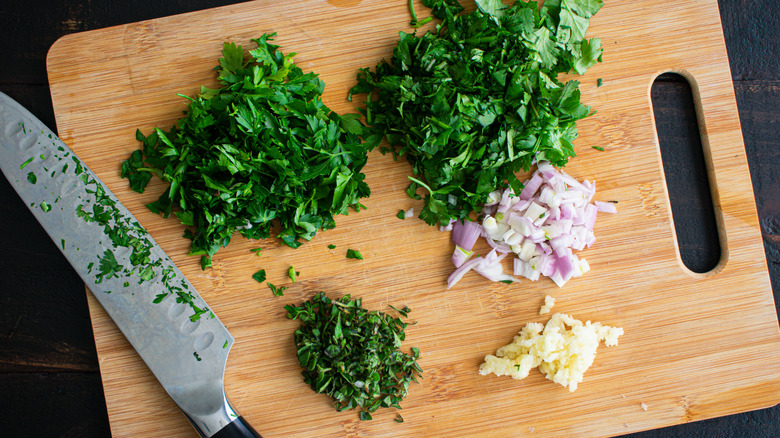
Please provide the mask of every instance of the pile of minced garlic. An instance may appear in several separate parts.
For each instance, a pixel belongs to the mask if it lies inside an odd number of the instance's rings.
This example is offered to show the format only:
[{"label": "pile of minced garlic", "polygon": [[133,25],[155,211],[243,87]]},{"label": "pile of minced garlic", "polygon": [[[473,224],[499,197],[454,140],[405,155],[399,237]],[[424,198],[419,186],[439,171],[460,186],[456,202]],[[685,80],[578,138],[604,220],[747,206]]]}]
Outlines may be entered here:
[{"label": "pile of minced garlic", "polygon": [[[499,376],[507,375],[519,380],[527,377],[531,369],[537,367],[550,380],[574,391],[583,379],[584,372],[592,365],[600,342],[604,341],[606,346],[617,345],[619,336],[623,335],[623,329],[588,321],[584,323],[568,315],[555,312],[545,326],[537,322],[528,323],[514,338],[513,342],[497,350],[496,355],[487,355],[484,362],[480,367],[480,374],[485,375],[493,373]],[[555,302],[549,295],[545,300],[542,313],[547,313]]]}]

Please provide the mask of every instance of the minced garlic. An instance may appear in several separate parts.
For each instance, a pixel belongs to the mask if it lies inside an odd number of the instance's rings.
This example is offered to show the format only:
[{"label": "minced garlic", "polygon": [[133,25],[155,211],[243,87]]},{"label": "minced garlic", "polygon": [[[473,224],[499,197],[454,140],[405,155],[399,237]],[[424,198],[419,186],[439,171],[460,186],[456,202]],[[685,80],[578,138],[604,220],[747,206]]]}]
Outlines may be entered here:
[{"label": "minced garlic", "polygon": [[552,297],[546,294],[544,304],[541,308],[539,312],[540,316],[546,314],[550,312],[555,303],[555,299]]},{"label": "minced garlic", "polygon": [[493,373],[499,376],[508,375],[517,380],[525,378],[532,368],[538,367],[549,379],[573,391],[577,389],[578,383],[582,382],[584,373],[593,363],[600,340],[607,346],[617,345],[619,336],[623,335],[623,329],[588,321],[584,323],[563,313],[554,313],[545,326],[537,322],[528,323],[514,338],[513,342],[497,350],[496,355],[487,355],[484,362],[480,367],[480,374],[485,375]]}]

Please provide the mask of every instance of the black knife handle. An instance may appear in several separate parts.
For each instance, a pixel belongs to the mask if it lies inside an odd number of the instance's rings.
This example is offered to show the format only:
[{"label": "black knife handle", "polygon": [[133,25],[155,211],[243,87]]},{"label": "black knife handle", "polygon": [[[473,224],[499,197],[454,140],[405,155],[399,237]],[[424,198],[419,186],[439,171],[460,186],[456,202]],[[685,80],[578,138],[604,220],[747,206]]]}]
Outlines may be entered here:
[{"label": "black knife handle", "polygon": [[262,438],[260,434],[246,421],[245,421],[241,415],[216,433],[212,438]]}]

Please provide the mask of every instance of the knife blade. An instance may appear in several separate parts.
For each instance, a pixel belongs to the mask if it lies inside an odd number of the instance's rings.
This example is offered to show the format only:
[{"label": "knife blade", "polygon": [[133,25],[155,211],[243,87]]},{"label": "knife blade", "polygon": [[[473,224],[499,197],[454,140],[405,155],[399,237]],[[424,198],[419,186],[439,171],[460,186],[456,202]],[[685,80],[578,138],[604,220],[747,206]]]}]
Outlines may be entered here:
[{"label": "knife blade", "polygon": [[228,354],[234,342],[233,337],[187,279],[135,218],[77,155],[37,118],[7,95],[0,93],[0,169],[44,229],[141,357],[172,399],[201,436],[220,438],[261,436],[234,409],[225,394],[224,373]]}]

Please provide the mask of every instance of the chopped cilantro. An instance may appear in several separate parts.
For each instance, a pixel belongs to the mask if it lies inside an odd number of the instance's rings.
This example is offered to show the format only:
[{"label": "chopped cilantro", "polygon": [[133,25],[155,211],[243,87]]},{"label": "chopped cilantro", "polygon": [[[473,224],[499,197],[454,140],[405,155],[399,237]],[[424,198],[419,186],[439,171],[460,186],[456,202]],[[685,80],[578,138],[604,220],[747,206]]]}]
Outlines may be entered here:
[{"label": "chopped cilantro", "polygon": [[405,215],[405,211],[403,210],[399,210],[399,211],[396,215],[396,217],[402,220],[405,220],[406,216]]}]

